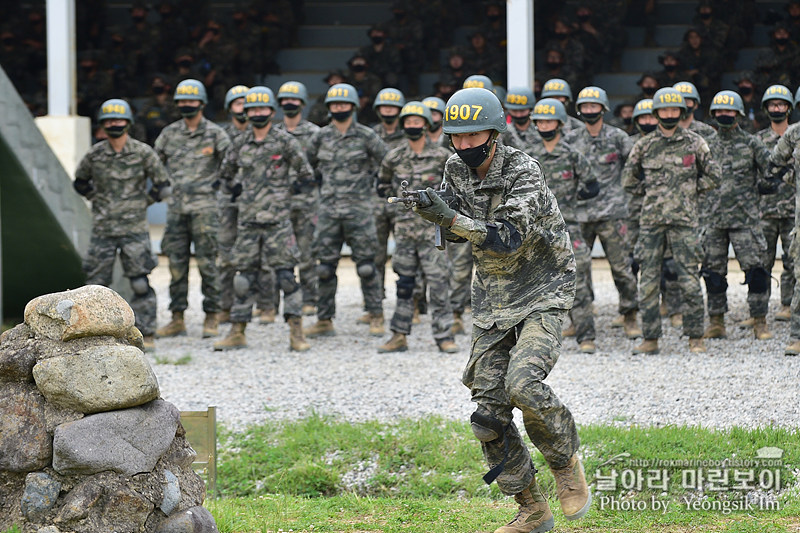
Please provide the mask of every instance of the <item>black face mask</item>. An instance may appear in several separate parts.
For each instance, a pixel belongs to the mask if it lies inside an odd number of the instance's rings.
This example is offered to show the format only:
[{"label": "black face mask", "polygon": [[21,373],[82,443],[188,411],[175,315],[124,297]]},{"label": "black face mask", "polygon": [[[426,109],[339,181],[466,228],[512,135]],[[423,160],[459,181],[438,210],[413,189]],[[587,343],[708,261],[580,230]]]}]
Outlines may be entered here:
[{"label": "black face mask", "polygon": [[558,133],[558,128],[549,131],[545,131],[537,130],[542,139],[546,141],[549,141],[554,139]]},{"label": "black face mask", "polygon": [[352,111],[341,111],[339,112],[331,112],[330,114],[333,121],[340,122],[344,122],[348,120],[352,114]]},{"label": "black face mask", "polygon": [[450,97],[455,93],[452,92],[442,92],[441,95],[442,101],[443,99],[446,103],[448,101]]},{"label": "black face mask", "polygon": [[122,136],[128,129],[128,125],[121,126],[117,125],[118,126],[111,126],[103,127],[108,137],[113,138],[118,138]]},{"label": "black face mask", "polygon": [[167,91],[166,90],[164,86],[155,86],[151,87],[151,90],[154,95],[159,95],[163,94]]},{"label": "black face mask", "polygon": [[530,121],[530,117],[528,116],[524,116],[520,117],[512,116],[512,120],[515,124],[519,126],[523,126],[526,124]]},{"label": "black face mask", "polygon": [[707,20],[711,19],[712,15],[712,13],[702,13],[699,15],[702,20]]},{"label": "black face mask", "polygon": [[677,65],[664,65],[664,70],[667,72],[673,72],[677,70]]},{"label": "black face mask", "polygon": [[784,46],[788,44],[789,40],[788,38],[777,38],[773,40],[776,42],[775,43],[780,46]]},{"label": "black face mask", "polygon": [[650,133],[656,129],[656,125],[654,124],[641,124],[637,123],[636,126],[639,131],[644,135]]},{"label": "black face mask", "polygon": [[267,126],[272,118],[271,114],[269,115],[263,115],[249,116],[248,119],[252,124],[254,128],[263,128]]},{"label": "black face mask", "polygon": [[301,110],[299,105],[295,104],[290,104],[288,103],[281,106],[284,113],[287,117],[294,117],[299,114]]},{"label": "black face mask", "polygon": [[559,69],[562,65],[562,63],[560,62],[546,62],[547,67],[551,70],[555,70]]},{"label": "black face mask", "polygon": [[541,90],[537,92],[534,92],[534,95],[537,101],[542,98],[541,97],[542,92]]},{"label": "black face mask", "polygon": [[630,126],[632,123],[632,117],[627,117],[622,119],[622,123],[626,126]]},{"label": "black face mask", "polygon": [[649,97],[653,96],[657,90],[657,88],[653,87],[642,87],[642,92]]},{"label": "black face mask", "polygon": [[499,20],[500,20],[500,15],[489,15],[488,14],[487,19],[489,22],[495,22]]},{"label": "black face mask", "polygon": [[412,128],[407,127],[403,128],[403,132],[406,137],[411,140],[418,140],[423,136],[424,132],[424,128],[420,127]]},{"label": "black face mask", "polygon": [[182,105],[177,105],[178,109],[180,113],[183,118],[191,118],[197,115],[200,110],[200,106]]},{"label": "black face mask", "polygon": [[555,33],[555,38],[559,40],[567,39],[569,37],[569,33],[565,32],[559,32]]},{"label": "black face mask", "polygon": [[485,162],[490,153],[494,135],[490,135],[489,139],[483,144],[475,147],[462,150],[456,149],[455,150],[460,159],[470,168],[478,168]]},{"label": "black face mask", "polygon": [[738,91],[740,95],[745,96],[747,96],[753,93],[753,88],[751,87],[740,87]]},{"label": "black face mask", "polygon": [[718,124],[721,128],[728,129],[733,127],[736,123],[736,116],[730,116],[724,115],[726,116],[716,116],[715,119]]},{"label": "black face mask", "polygon": [[12,37],[13,38],[4,38],[2,41],[4,46],[5,46],[9,47],[14,45],[15,41],[16,40]]},{"label": "black face mask", "polygon": [[778,123],[782,122],[786,119],[788,115],[788,111],[786,112],[768,112],[768,115],[771,122]]},{"label": "black face mask", "polygon": [[187,69],[191,67],[192,63],[192,61],[188,60],[182,60],[177,63],[177,65],[181,68]]},{"label": "black face mask", "polygon": [[681,117],[675,117],[665,118],[657,117],[658,122],[664,129],[669,130],[675,129],[677,127]]},{"label": "black face mask", "polygon": [[580,23],[584,23],[587,22],[591,19],[591,15],[587,15],[583,14],[585,15],[579,15],[578,14],[577,19]]},{"label": "black face mask", "polygon": [[366,65],[361,64],[351,65],[351,71],[354,72],[365,72],[366,70]]},{"label": "black face mask", "polygon": [[390,125],[395,123],[398,117],[398,115],[387,115],[379,114],[380,120],[385,124]]},{"label": "black face mask", "polygon": [[146,17],[141,15],[140,16],[136,16],[132,17],[132,19],[134,22],[135,23],[140,23],[144,21]]},{"label": "black face mask", "polygon": [[247,121],[247,117],[245,113],[241,112],[242,113],[231,113],[231,116],[238,122],[242,124],[243,124]]},{"label": "black face mask", "polygon": [[383,44],[385,40],[385,37],[379,36],[375,36],[371,37],[372,44],[378,45]]},{"label": "black face mask", "polygon": [[434,133],[438,131],[442,127],[443,123],[443,121],[437,121],[432,124],[430,128],[430,131]]},{"label": "black face mask", "polygon": [[590,124],[594,124],[600,120],[602,116],[602,112],[596,112],[594,113],[581,113],[580,118],[586,123]]}]

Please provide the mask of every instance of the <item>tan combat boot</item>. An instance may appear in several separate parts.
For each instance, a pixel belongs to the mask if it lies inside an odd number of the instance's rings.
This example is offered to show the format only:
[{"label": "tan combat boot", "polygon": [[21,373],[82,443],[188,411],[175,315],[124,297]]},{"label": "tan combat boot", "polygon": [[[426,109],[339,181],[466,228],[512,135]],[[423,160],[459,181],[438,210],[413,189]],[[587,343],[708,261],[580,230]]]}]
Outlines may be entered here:
[{"label": "tan combat boot", "polygon": [[184,311],[173,311],[172,316],[172,320],[167,325],[156,330],[156,337],[162,338],[167,337],[183,336],[186,335],[186,329],[184,321]]},{"label": "tan combat boot", "polygon": [[386,343],[378,347],[378,353],[385,353],[404,352],[408,350],[406,334],[398,333],[394,332],[390,340]]},{"label": "tan combat boot", "polygon": [[357,324],[366,324],[366,325],[370,324],[372,315],[370,313],[366,313],[359,317],[356,321]]},{"label": "tan combat boot", "polygon": [[582,353],[592,354],[596,352],[596,346],[594,340],[586,340],[581,342],[579,346],[579,351]]},{"label": "tan combat boot", "polygon": [[754,323],[754,319],[751,317],[738,323],[739,328],[744,329],[748,329],[753,327]]},{"label": "tan combat boot", "polygon": [[246,347],[247,345],[245,334],[246,323],[232,323],[230,330],[227,336],[213,345],[214,351],[224,351],[242,348]]},{"label": "tan combat boot", "polygon": [[269,309],[267,310],[262,310],[259,316],[259,324],[273,324],[276,319],[276,309]]},{"label": "tan combat boot", "polygon": [[218,318],[216,313],[207,313],[204,321],[203,328],[202,337],[207,338],[214,337],[219,335],[218,326]]},{"label": "tan combat boot", "polygon": [[665,301],[662,300],[659,306],[659,313],[661,317],[666,317],[668,314],[668,309]]},{"label": "tan combat boot", "polygon": [[301,311],[303,316],[312,316],[316,314],[316,306],[309,304],[304,304]]},{"label": "tan combat boot", "polygon": [[658,339],[645,339],[640,345],[635,348],[632,353],[635,355],[642,354],[659,354]]},{"label": "tan combat boot", "polygon": [[221,312],[217,314],[218,322],[220,324],[229,323],[230,321],[230,310],[222,310]]},{"label": "tan combat boot", "polygon": [[540,490],[534,478],[530,486],[514,497],[519,506],[518,514],[507,524],[495,530],[495,533],[542,533],[551,530],[554,526],[554,518],[547,502]]},{"label": "tan combat boot", "polygon": [[720,314],[716,315],[710,315],[710,324],[706,330],[704,334],[704,338],[726,338],[726,331],[724,321],[724,314]]},{"label": "tan combat boot", "polygon": [[384,315],[382,314],[372,315],[371,316],[369,328],[369,334],[372,336],[381,336],[385,333],[384,320]]},{"label": "tan combat boot", "polygon": [[576,329],[573,323],[571,325],[562,331],[562,337],[566,338],[569,337],[575,337],[576,335]]},{"label": "tan combat boot", "polygon": [[638,327],[637,322],[637,310],[632,310],[627,312],[624,316],[624,325],[623,323],[625,334],[628,339],[634,339],[638,338],[642,336],[642,330]]},{"label": "tan combat boot", "polygon": [[791,310],[790,306],[785,306],[784,304],[778,312],[777,311],[774,317],[776,321],[785,322],[791,320]]},{"label": "tan combat boot", "polygon": [[791,344],[786,347],[784,352],[786,356],[795,356],[800,355],[800,340],[795,340]]},{"label": "tan combat boot", "polygon": [[415,305],[413,312],[412,319],[412,323],[413,325],[417,325],[421,324],[420,312],[418,308]]},{"label": "tan combat boot", "polygon": [[331,319],[324,320],[320,319],[315,324],[308,328],[305,328],[304,331],[305,336],[310,338],[324,336],[332,336],[336,335],[332,321]]},{"label": "tan combat boot", "polygon": [[754,337],[758,340],[768,340],[773,338],[773,335],[769,332],[765,317],[758,317],[754,319],[754,323],[753,327]]},{"label": "tan combat boot", "polygon": [[557,495],[561,505],[562,512],[567,520],[575,520],[584,516],[589,509],[591,504],[591,495],[586,482],[581,460],[575,453],[570,460],[567,466],[561,469],[551,469],[557,485]]},{"label": "tan combat boot", "polygon": [[302,317],[292,317],[288,319],[288,323],[290,330],[290,351],[306,351],[311,348],[310,344],[306,341],[303,333],[302,322]]},{"label": "tan combat boot", "polygon": [[612,328],[620,328],[624,327],[625,320],[625,316],[623,315],[618,315],[612,322],[610,326]]},{"label": "tan combat boot", "polygon": [[455,311],[453,313],[453,325],[451,328],[451,332],[454,336],[465,333],[463,320],[461,312]]},{"label": "tan combat boot", "polygon": [[691,353],[705,353],[706,349],[703,338],[689,338],[689,349]]},{"label": "tan combat boot", "polygon": [[144,352],[149,353],[155,352],[156,347],[155,346],[154,336],[149,335],[147,336],[143,336],[143,344]]},{"label": "tan combat boot", "polygon": [[681,313],[677,313],[670,316],[670,323],[672,327],[678,329],[682,328],[683,324],[683,318]]},{"label": "tan combat boot", "polygon": [[437,343],[439,351],[445,353],[456,353],[460,350],[457,345],[454,341],[450,339],[446,339],[441,341]]}]

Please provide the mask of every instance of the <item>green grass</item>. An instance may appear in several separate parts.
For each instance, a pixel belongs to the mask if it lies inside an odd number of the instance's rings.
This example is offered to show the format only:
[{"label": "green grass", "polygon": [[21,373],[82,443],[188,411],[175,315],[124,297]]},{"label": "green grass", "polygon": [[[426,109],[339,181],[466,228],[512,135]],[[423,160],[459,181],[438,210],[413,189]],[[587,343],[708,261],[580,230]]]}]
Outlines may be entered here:
[{"label": "green grass", "polygon": [[163,365],[173,365],[178,366],[185,365],[189,364],[192,360],[192,355],[187,354],[174,360],[164,356],[154,355],[154,360],[156,364]]}]

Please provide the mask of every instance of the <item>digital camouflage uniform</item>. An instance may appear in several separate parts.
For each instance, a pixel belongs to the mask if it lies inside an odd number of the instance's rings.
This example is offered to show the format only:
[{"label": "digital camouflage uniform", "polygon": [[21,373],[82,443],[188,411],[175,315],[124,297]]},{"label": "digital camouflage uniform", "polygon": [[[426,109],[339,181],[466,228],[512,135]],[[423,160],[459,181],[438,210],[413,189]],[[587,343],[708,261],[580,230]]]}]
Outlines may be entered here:
[{"label": "digital camouflage uniform", "polygon": [[220,312],[219,279],[217,265],[218,203],[215,183],[218,179],[218,170],[230,145],[230,140],[222,128],[203,117],[195,131],[191,133],[183,119],[175,122],[165,128],[156,140],[154,149],[168,170],[173,191],[168,203],[168,213],[162,249],[168,257],[171,276],[169,309],[174,312],[184,311],[188,306],[188,278],[190,255],[190,244],[194,241],[196,261],[202,278],[201,290],[204,296],[203,309],[206,313]]},{"label": "digital camouflage uniform", "polygon": [[[483,181],[455,155],[448,160],[444,176],[459,200],[458,215],[450,230],[455,234],[471,241],[476,268],[472,297],[473,315],[473,334],[471,355],[463,376],[463,383],[471,390],[472,400],[478,404],[477,413],[499,420],[505,428],[505,438],[481,443],[487,461],[491,467],[499,465],[505,454],[504,439],[508,446],[508,460],[496,481],[502,492],[513,496],[530,486],[535,472],[529,451],[512,421],[514,407],[520,408],[528,435],[552,469],[564,468],[580,444],[572,414],[544,381],[560,355],[562,320],[572,305],[575,291],[575,263],[569,236],[555,197],[548,188],[539,165],[523,152],[498,143],[486,176]],[[487,239],[490,227],[497,237]]]},{"label": "digital camouflage uniform", "polygon": [[[116,254],[119,249],[124,276],[132,279],[148,275],[157,264],[151,249],[146,214],[147,205],[153,201],[147,191],[147,180],[159,188],[168,184],[167,172],[150,146],[129,137],[120,153],[115,152],[108,141],[102,141],[93,145],[81,161],[76,171],[76,180],[86,180],[96,189],[91,197],[93,220],[92,233],[88,252],[83,264],[87,277],[87,284],[111,285]],[[144,336],[151,336],[155,334],[157,308],[155,291],[149,286],[147,293],[141,295],[134,292],[130,304],[135,314],[136,326]]]},{"label": "digital camouflage uniform", "polygon": [[[416,215],[409,209],[396,205],[397,210],[394,231],[396,245],[392,263],[394,271],[398,274],[396,307],[390,327],[393,332],[408,335],[411,331],[414,307],[413,294],[417,275],[421,271],[430,290],[430,306],[433,336],[437,342],[452,338],[451,330],[453,319],[449,290],[449,272],[447,255],[434,246],[434,225]],[[437,190],[441,182],[445,163],[452,152],[427,141],[422,152],[417,155],[406,140],[406,144],[390,150],[381,163],[378,178],[382,183],[392,183],[396,197],[400,189],[400,182],[408,181],[408,190],[425,190],[428,186]]]},{"label": "digital camouflage uniform", "polygon": [[[621,183],[621,171],[632,145],[629,137],[623,130],[604,124],[596,137],[591,136],[586,127],[572,132],[565,138],[565,142],[584,155],[589,162],[593,175],[600,185],[600,192],[596,197],[578,202],[577,206],[582,235],[591,253],[596,238],[600,239],[611,269],[612,276],[619,293],[619,313],[624,314],[637,309],[637,285],[631,269],[630,246],[628,239],[628,218],[627,197]],[[591,279],[591,270],[585,273],[589,288],[593,295]]]},{"label": "digital camouflage uniform", "polygon": [[533,153],[536,145],[541,145],[542,141],[532,121],[526,130],[519,130],[513,123],[508,126],[506,131],[501,136],[502,141],[506,146],[510,146],[518,149],[530,155]]},{"label": "digital camouflage uniform", "polygon": [[684,307],[683,330],[692,339],[702,338],[704,305],[698,267],[703,258],[698,225],[699,194],[716,187],[720,177],[720,170],[712,158],[707,144],[701,136],[678,127],[671,137],[665,137],[659,128],[638,140],[631,151],[622,173],[623,186],[632,196],[632,202],[642,204],[634,256],[640,265],[639,301],[642,312],[643,335],[645,339],[658,339],[661,335],[661,322],[658,299],[660,290],[664,254],[671,249],[676,267],[679,286]]},{"label": "digital camouflage uniform", "polygon": [[[726,293],[727,285],[726,281],[729,243],[731,244],[749,287],[747,299],[751,318],[766,317],[768,305],[768,294],[769,276],[765,268],[766,243],[760,224],[758,183],[768,171],[769,152],[758,138],[736,127],[729,129],[720,128],[710,147],[714,159],[721,169],[721,177],[718,188],[708,191],[702,200],[706,227],[703,243],[705,254],[703,273],[707,286],[709,315],[723,315],[728,311]],[[762,177],[757,176],[760,169]]]},{"label": "digital camouflage uniform", "polygon": [[270,129],[265,139],[256,141],[252,128],[245,134],[237,145],[227,153],[220,172],[221,178],[234,187],[240,183],[243,189],[237,200],[239,204],[239,215],[237,235],[233,250],[234,263],[238,271],[234,280],[235,303],[231,311],[231,323],[249,323],[256,298],[256,290],[259,271],[267,267],[273,270],[284,296],[284,317],[301,317],[302,294],[294,275],[299,253],[290,219],[292,185],[312,183],[313,172],[307,161],[300,143],[290,135],[282,131]]},{"label": "digital camouflage uniform", "polygon": [[342,244],[347,241],[352,251],[352,259],[365,275],[361,279],[361,287],[367,312],[376,315],[382,314],[382,294],[375,264],[377,245],[374,211],[375,197],[375,172],[386,153],[386,146],[374,131],[354,121],[343,135],[333,124],[322,127],[312,138],[307,152],[309,161],[321,176],[320,202],[319,215],[313,243],[314,257],[319,263],[318,319],[331,320],[335,313],[335,297],[337,285],[336,271]]}]

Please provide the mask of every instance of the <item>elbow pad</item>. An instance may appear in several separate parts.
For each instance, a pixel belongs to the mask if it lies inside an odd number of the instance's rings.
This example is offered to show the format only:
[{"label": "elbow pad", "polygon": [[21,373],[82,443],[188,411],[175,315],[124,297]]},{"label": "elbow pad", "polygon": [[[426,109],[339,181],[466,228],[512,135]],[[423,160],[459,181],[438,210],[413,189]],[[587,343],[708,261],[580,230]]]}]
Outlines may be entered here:
[{"label": "elbow pad", "polygon": [[73,183],[73,187],[77,193],[85,197],[89,198],[91,194],[95,190],[93,185],[89,180],[81,179],[76,179]]},{"label": "elbow pad", "polygon": [[593,181],[585,183],[583,187],[578,189],[577,196],[579,200],[587,200],[595,197],[599,194],[600,188],[599,184],[597,180],[593,180]]},{"label": "elbow pad", "polygon": [[[521,246],[522,240],[521,236],[517,230],[511,224],[504,220],[500,220],[501,227],[494,223],[486,223],[487,235],[483,243],[479,245],[481,249],[494,252],[498,254],[509,254],[514,252]],[[504,228],[507,230],[508,234],[506,239],[500,232]]]}]

